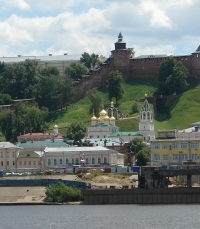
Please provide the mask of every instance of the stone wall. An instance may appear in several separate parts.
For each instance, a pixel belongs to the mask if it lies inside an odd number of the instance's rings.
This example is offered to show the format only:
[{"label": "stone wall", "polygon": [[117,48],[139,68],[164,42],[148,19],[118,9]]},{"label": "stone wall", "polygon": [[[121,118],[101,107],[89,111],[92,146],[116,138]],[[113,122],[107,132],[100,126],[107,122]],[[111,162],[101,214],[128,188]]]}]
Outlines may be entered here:
[{"label": "stone wall", "polygon": [[200,188],[177,188],[155,189],[147,189],[149,190],[143,189],[134,188],[130,189],[113,189],[95,190],[89,189],[83,190],[84,202],[85,205],[110,204],[185,204],[200,203]]}]

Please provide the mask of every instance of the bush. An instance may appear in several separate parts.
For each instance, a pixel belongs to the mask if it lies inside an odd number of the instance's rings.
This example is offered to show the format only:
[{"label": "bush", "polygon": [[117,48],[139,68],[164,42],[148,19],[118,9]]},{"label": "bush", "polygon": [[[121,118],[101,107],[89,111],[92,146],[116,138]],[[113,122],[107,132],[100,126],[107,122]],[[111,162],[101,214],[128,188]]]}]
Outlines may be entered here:
[{"label": "bush", "polygon": [[135,102],[132,107],[132,114],[140,112],[139,111],[139,107],[137,102]]},{"label": "bush", "polygon": [[46,193],[45,191],[46,196],[44,200],[46,202],[54,202],[61,203],[71,201],[79,201],[83,199],[82,193],[80,189],[72,187],[67,186],[64,184],[60,182],[59,182],[55,184],[48,187],[47,186]]}]

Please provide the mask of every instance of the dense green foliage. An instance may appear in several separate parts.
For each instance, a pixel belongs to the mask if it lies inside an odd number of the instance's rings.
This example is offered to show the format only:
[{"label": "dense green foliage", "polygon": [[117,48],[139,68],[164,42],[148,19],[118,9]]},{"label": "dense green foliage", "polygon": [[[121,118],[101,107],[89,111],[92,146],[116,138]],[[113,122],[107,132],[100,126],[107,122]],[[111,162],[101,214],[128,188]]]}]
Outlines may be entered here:
[{"label": "dense green foliage", "polygon": [[79,201],[83,199],[82,193],[80,189],[72,187],[67,186],[64,184],[60,182],[56,183],[58,184],[50,185],[50,186],[46,188],[46,193],[45,191],[46,196],[44,200],[46,202],[50,202],[61,203],[71,201]]},{"label": "dense green foliage", "polygon": [[12,100],[11,96],[7,94],[1,94],[0,92],[0,105],[7,105],[11,104]]},{"label": "dense green foliage", "polygon": [[158,82],[158,91],[163,95],[170,95],[175,94],[173,93],[179,94],[185,91],[188,86],[187,82],[187,78],[188,74],[187,70],[181,62],[176,60],[172,57],[167,57],[161,64],[159,71]]},{"label": "dense green foliage", "polygon": [[74,63],[70,64],[67,68],[66,66],[65,73],[68,77],[69,77],[74,80],[76,80],[80,78],[81,78],[81,76],[86,74],[87,72],[86,68],[78,63]]},{"label": "dense green foliage", "polygon": [[19,103],[15,105],[15,109],[13,110],[0,111],[0,126],[1,132],[5,135],[6,141],[9,141],[14,142],[17,140],[17,136],[21,133],[28,132],[41,132],[47,129],[48,126],[46,122],[46,119],[48,115],[48,111],[47,108],[43,108],[39,109],[36,103],[29,104],[27,103]]},{"label": "dense green foliage", "polygon": [[70,78],[66,76],[62,76],[58,75],[57,76],[53,75],[49,75],[45,76],[41,76],[39,81],[34,90],[34,92],[35,98],[41,108],[43,106],[48,107],[49,111],[53,111],[57,109],[59,109],[65,106],[71,102],[73,98],[74,94],[74,92],[72,82]]},{"label": "dense green foliage", "polygon": [[121,73],[117,70],[116,71],[112,71],[109,75],[109,78],[107,83],[108,91],[108,95],[110,102],[114,97],[116,101],[116,104],[118,104],[118,102],[122,97],[125,92],[124,88],[122,84],[123,80],[123,77]]},{"label": "dense green foliage", "polygon": [[70,139],[70,140],[74,140],[74,144],[75,143],[79,145],[83,142],[82,141],[83,137],[85,137],[87,129],[86,129],[85,125],[82,122],[72,121],[67,130],[66,137]]},{"label": "dense green foliage", "polygon": [[90,100],[90,104],[91,104],[89,109],[89,113],[92,114],[93,112],[95,116],[98,116],[100,111],[101,111],[103,104],[102,93],[100,93],[95,87],[94,89],[90,89],[86,94],[89,98]]},{"label": "dense green foliage", "polygon": [[91,55],[85,52],[81,55],[83,56],[80,58],[80,62],[83,63],[86,68],[90,70],[90,69],[95,67],[98,62],[98,55],[97,55],[93,53]]},{"label": "dense green foliage", "polygon": [[139,166],[145,166],[150,160],[150,148],[144,143],[142,139],[138,138],[133,138],[135,139],[131,140],[129,144],[130,144],[130,149],[133,155],[135,155],[136,159],[136,164]]}]

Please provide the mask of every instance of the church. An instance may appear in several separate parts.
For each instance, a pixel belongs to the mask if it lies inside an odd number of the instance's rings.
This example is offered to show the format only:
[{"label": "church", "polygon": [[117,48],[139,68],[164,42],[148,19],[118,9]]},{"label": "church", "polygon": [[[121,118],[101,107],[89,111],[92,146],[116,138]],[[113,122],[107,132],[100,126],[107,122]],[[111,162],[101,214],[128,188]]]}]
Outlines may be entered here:
[{"label": "church", "polygon": [[153,118],[153,113],[147,100],[147,95],[145,95],[145,97],[143,105],[140,111],[139,118],[140,116],[139,126],[139,130],[137,131],[124,132],[120,132],[119,127],[117,127],[115,123],[116,119],[113,112],[115,108],[113,103],[112,101],[109,110],[110,108],[110,116],[109,118],[108,113],[109,112],[104,109],[99,113],[99,117],[95,117],[94,114],[91,120],[91,124],[88,128],[87,137],[89,139],[105,139],[107,138],[117,140],[120,142],[124,143],[129,142],[133,139],[137,137],[143,139],[144,142],[151,142],[149,141],[155,139],[155,134]]}]

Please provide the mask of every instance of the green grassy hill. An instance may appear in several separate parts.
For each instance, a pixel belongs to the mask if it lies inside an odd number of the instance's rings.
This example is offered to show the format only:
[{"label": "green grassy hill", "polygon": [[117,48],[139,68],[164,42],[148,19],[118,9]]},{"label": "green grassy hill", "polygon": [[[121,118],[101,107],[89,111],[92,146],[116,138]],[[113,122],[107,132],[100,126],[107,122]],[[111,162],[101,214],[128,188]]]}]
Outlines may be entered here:
[{"label": "green grassy hill", "polygon": [[[170,104],[172,117],[170,119],[166,119],[161,122],[155,120],[155,126],[156,130],[161,129],[172,129],[176,128],[181,129],[187,128],[190,123],[195,122],[200,120],[200,115],[199,111],[200,103],[200,89],[199,80],[190,78],[189,80],[190,86],[187,91]],[[131,79],[124,83],[125,94],[119,102],[120,103],[118,108],[125,114],[126,114],[130,117],[137,117],[138,114],[132,114],[132,107],[136,100],[143,98],[145,93],[149,94],[151,96],[156,90],[156,79]],[[56,123],[59,127],[59,132],[65,133],[67,127],[71,121],[75,120],[82,121],[87,127],[90,123],[91,114],[88,113],[90,104],[90,100],[86,97],[73,104],[68,107],[67,111],[62,111],[53,113],[49,122],[51,127]],[[121,131],[131,131],[138,130],[138,118],[135,119],[117,120],[116,125],[119,126]],[[102,87],[98,90],[102,93],[104,104],[108,104],[109,102],[106,87]],[[138,105],[142,106],[143,102]]]}]

